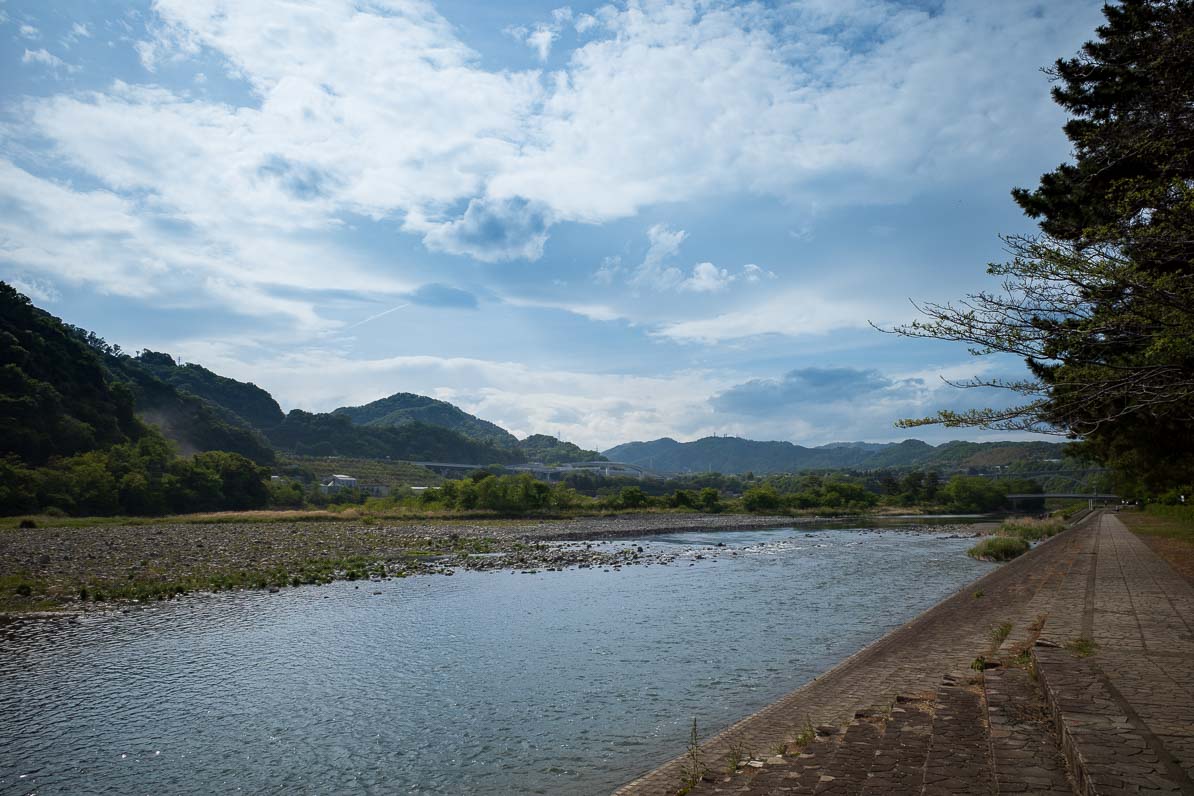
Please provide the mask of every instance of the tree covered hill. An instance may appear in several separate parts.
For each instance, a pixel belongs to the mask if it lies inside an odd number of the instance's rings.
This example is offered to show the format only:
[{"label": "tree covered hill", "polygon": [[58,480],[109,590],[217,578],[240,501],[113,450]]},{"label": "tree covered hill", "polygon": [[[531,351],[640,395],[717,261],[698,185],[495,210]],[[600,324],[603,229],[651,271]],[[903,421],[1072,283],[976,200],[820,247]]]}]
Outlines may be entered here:
[{"label": "tree covered hill", "polygon": [[596,451],[585,450],[572,443],[560,440],[548,435],[536,434],[531,435],[517,443],[519,451],[530,461],[547,464],[559,464],[573,462],[601,461],[606,459]]},{"label": "tree covered hill", "polygon": [[291,410],[280,425],[266,431],[268,438],[278,449],[306,456],[335,456],[467,463],[480,465],[518,463],[525,460],[519,451],[471,439],[451,430],[418,422],[410,422],[395,426],[357,426],[344,414],[311,413],[300,410]]},{"label": "tree covered hill", "polygon": [[58,319],[33,306],[27,298],[5,283],[0,282],[0,456],[13,455],[30,464],[43,464],[52,457],[68,455],[129,441],[143,432],[134,415],[134,393],[109,378],[100,355]]},{"label": "tree covered hill", "polygon": [[684,444],[670,438],[622,444],[604,452],[605,456],[614,461],[636,464],[656,472],[789,473],[809,470],[931,468],[946,470],[1014,465],[1025,462],[1061,458],[1064,446],[1059,443],[1031,442],[950,442],[935,447],[919,440],[908,440],[898,443],[839,443],[813,448],[777,441],[756,441],[733,437],[708,437]]},{"label": "tree covered hill", "polygon": [[487,444],[513,448],[519,443],[516,437],[496,424],[481,419],[464,411],[452,404],[425,396],[402,392],[359,406],[337,408],[332,414],[346,416],[354,425],[374,427],[398,427],[414,423],[448,429],[470,439]]},{"label": "tree covered hill", "polygon": [[199,397],[234,414],[245,425],[261,430],[279,425],[284,420],[284,414],[276,400],[268,392],[254,384],[242,382],[217,374],[195,363],[177,364],[172,355],[146,350],[136,356],[137,363],[161,380],[178,389]]}]

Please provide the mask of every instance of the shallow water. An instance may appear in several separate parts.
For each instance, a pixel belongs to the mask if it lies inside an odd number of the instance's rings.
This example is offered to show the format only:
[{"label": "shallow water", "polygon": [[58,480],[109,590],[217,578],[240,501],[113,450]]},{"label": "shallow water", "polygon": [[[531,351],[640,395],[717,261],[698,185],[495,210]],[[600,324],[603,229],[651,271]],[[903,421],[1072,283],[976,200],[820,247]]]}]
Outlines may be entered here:
[{"label": "shallow water", "polygon": [[682,751],[694,717],[706,737],[805,682],[991,568],[964,556],[973,540],[943,538],[944,534],[801,530],[683,534],[613,543],[683,553],[670,565],[523,574],[466,572],[383,582],[203,596],[116,614],[11,626],[0,638],[0,793],[204,793],[234,791],[280,793],[603,793]]}]

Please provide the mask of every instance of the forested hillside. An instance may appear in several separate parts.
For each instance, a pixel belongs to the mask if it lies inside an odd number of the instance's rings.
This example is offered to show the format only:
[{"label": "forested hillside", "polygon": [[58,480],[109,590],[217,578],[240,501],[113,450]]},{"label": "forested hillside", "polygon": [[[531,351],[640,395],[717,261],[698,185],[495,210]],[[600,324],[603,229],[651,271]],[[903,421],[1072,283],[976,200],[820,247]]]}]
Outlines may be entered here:
[{"label": "forested hillside", "polygon": [[138,438],[143,430],[134,417],[134,394],[128,387],[110,382],[100,356],[59,320],[32,305],[29,300],[6,283],[0,282],[0,455],[11,455],[33,465],[43,464],[52,457],[69,455]]},{"label": "forested hillside", "polygon": [[480,442],[446,429],[415,422],[392,427],[355,425],[344,414],[315,414],[293,409],[281,424],[267,431],[268,438],[277,448],[303,455],[318,456],[344,456],[469,463],[480,465],[523,462],[524,458],[518,451]]},{"label": "forested hillside", "polygon": [[[0,281],[0,439],[0,513],[57,512],[76,514],[143,514],[260,507],[269,499],[264,479],[268,472],[237,452],[215,451],[181,459],[160,432],[137,417],[147,407],[168,416],[190,436],[218,444],[256,446],[255,432],[224,423],[202,399],[184,395],[151,375],[132,360],[94,335],[75,328],[33,306],[25,296]],[[263,446],[257,453],[272,459],[272,450]]]},{"label": "forested hillside", "polygon": [[156,377],[178,389],[190,393],[222,408],[236,416],[245,424],[259,430],[271,428],[281,423],[284,418],[284,414],[277,402],[268,392],[254,384],[242,382],[219,375],[196,363],[176,364],[173,357],[168,354],[146,350],[137,355],[136,361]]}]

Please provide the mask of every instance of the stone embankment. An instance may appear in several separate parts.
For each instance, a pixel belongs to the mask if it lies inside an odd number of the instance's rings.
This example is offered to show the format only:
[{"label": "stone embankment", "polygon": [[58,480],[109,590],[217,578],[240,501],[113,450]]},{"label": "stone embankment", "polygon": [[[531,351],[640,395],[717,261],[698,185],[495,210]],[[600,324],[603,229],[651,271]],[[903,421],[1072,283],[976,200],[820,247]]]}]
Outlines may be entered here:
[{"label": "stone embankment", "polygon": [[684,755],[618,790],[618,796],[733,793],[762,794],[1194,794],[1194,589],[1110,514],[1099,514],[997,570],[839,665],[833,670]]}]

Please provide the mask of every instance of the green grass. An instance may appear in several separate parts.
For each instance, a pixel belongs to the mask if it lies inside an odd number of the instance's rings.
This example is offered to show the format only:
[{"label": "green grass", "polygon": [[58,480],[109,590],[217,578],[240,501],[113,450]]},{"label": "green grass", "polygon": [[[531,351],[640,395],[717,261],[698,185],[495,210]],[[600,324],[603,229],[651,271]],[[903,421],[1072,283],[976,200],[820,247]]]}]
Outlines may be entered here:
[{"label": "green grass", "polygon": [[1022,538],[1005,536],[994,536],[984,539],[966,552],[973,558],[999,562],[1013,559],[1027,552],[1030,548],[1029,543]]},{"label": "green grass", "polygon": [[1088,657],[1094,654],[1097,648],[1096,642],[1088,638],[1079,638],[1071,641],[1065,645],[1068,650],[1079,657]]},{"label": "green grass", "polygon": [[992,648],[997,649],[1010,636],[1013,626],[1011,622],[1006,621],[991,629],[991,634]]},{"label": "green grass", "polygon": [[1029,542],[1039,541],[1053,536],[1065,530],[1065,522],[1058,518],[1054,518],[1043,520],[1031,518],[1022,518],[1004,521],[996,531],[1000,535],[1019,538]]},{"label": "green grass", "polygon": [[1124,512],[1120,518],[1135,532],[1140,534],[1174,539],[1194,544],[1194,506],[1170,506],[1153,504],[1146,507],[1144,512]]}]

